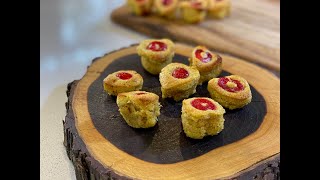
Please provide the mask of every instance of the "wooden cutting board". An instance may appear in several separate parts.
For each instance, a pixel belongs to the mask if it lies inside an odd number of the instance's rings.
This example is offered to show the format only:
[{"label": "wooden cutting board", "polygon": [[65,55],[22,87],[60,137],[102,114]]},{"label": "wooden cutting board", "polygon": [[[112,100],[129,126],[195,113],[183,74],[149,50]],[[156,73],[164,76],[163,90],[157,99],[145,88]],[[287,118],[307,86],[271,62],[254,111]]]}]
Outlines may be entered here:
[{"label": "wooden cutting board", "polygon": [[[140,58],[136,52],[137,44],[107,54],[94,60],[83,77],[79,80],[69,84],[67,94],[69,100],[66,104],[67,112],[64,123],[64,142],[69,158],[74,163],[77,179],[106,179],[237,179],[241,180],[252,179],[279,179],[280,153],[280,83],[279,79],[265,69],[239,59],[228,56],[222,55],[223,63],[223,72],[220,76],[232,74],[237,74],[245,78],[250,85],[252,96],[252,102],[243,108],[235,110],[226,110],[224,128],[222,132],[214,136],[209,136],[201,140],[196,140],[186,137],[183,131],[181,123],[181,102],[176,102],[171,99],[160,99],[161,106],[161,114],[155,127],[146,129],[136,129],[128,126],[120,114],[116,102],[116,97],[107,95],[103,88],[102,82],[107,75],[118,70],[129,69],[137,71],[144,79],[143,90],[155,93],[161,97],[160,83],[157,76],[149,74],[141,65]],[[192,51],[192,47],[176,43],[174,62],[188,64],[188,57]],[[193,96],[209,97],[206,83],[197,87],[197,91]]]},{"label": "wooden cutting board", "polygon": [[232,0],[231,16],[221,20],[207,19],[199,24],[184,24],[181,20],[169,21],[153,15],[145,17],[136,16],[130,13],[129,9],[125,5],[113,11],[111,17],[113,21],[126,27],[150,36],[158,38],[166,37],[174,40],[192,44],[193,45],[204,45],[215,51],[230,54],[263,66],[271,70],[280,71],[280,0]]}]

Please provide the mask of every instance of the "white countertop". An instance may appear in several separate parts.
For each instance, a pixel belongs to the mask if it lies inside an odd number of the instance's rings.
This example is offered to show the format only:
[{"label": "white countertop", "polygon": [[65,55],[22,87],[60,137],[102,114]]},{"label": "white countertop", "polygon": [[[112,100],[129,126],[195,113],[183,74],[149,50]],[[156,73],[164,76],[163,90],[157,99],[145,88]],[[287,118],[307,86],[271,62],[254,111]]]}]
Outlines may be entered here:
[{"label": "white countertop", "polygon": [[125,0],[40,0],[40,108],[40,180],[61,180],[76,179],[73,166],[71,162],[68,158],[63,143],[63,128],[62,121],[65,115],[66,87],[68,83],[83,76],[92,59],[108,52],[114,50],[139,42],[147,37],[122,27],[110,21],[110,14],[113,9],[125,3]]}]

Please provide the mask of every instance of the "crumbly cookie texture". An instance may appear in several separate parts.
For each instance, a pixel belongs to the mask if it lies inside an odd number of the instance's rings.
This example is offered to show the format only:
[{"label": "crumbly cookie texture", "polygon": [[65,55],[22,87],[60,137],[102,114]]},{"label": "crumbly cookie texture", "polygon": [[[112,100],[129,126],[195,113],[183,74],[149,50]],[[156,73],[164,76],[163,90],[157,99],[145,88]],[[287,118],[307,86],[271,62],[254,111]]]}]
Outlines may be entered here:
[{"label": "crumbly cookie texture", "polygon": [[121,70],[119,71],[118,71],[108,75],[103,81],[103,85],[104,89],[109,95],[113,95],[115,96],[119,94],[119,93],[126,92],[134,91],[142,89],[143,84],[143,80],[142,76],[135,71],[131,70]]},{"label": "crumbly cookie texture", "polygon": [[133,92],[121,93],[119,94],[116,101],[119,108],[120,113],[128,125],[134,128],[149,128],[155,126],[158,120],[157,118],[160,114],[160,108],[161,106],[159,102],[159,96],[153,93],[144,91],[131,91]]},{"label": "crumbly cookie texture", "polygon": [[191,98],[183,100],[182,105],[182,114],[181,116],[184,133],[189,137],[195,139],[201,139],[208,135],[216,135],[221,132],[224,128],[224,124],[225,118],[224,120],[223,114],[225,113],[225,109],[218,103],[210,98],[204,97],[197,97],[195,98]]},{"label": "crumbly cookie texture", "polygon": [[211,79],[208,83],[208,87],[207,88],[210,94],[211,98],[218,102],[224,107],[230,109],[234,109],[241,108],[245,106],[251,102],[252,98],[250,87],[248,83],[245,79],[240,76],[236,75],[229,75],[231,76],[227,76],[219,78],[215,78]]},{"label": "crumbly cookie texture", "polygon": [[189,57],[190,66],[193,66],[197,68],[200,73],[200,79],[198,83],[200,85],[204,82],[206,82],[215,77],[219,76],[222,70],[222,60],[221,56],[218,55],[213,53],[204,46],[198,46],[193,49],[190,59]]},{"label": "crumbly cookie texture", "polygon": [[208,9],[208,14],[209,16],[214,18],[221,19],[225,17],[230,15],[231,11],[231,1],[229,0],[208,0],[209,4]]},{"label": "crumbly cookie texture", "polygon": [[141,58],[141,63],[144,69],[150,73],[156,75],[160,73],[161,69],[172,62],[172,59],[174,55],[174,44],[171,40],[167,39],[149,39],[142,41],[137,47],[137,52],[138,54]]},{"label": "crumbly cookie texture", "polygon": [[179,7],[182,19],[186,22],[189,23],[196,23],[200,22],[204,20],[207,14],[208,2],[207,0],[193,0],[191,1],[184,1],[180,2]]},{"label": "crumbly cookie texture", "polygon": [[154,0],[154,8],[156,13],[160,16],[165,17],[171,19],[175,18],[176,14],[176,8],[177,10],[179,0]]},{"label": "crumbly cookie texture", "polygon": [[199,72],[195,67],[191,67],[181,63],[171,63],[162,69],[160,74],[159,75],[160,85],[161,83],[162,98],[172,98],[176,101],[179,101],[188,97],[196,92],[196,87],[200,78],[200,76]]},{"label": "crumbly cookie texture", "polygon": [[142,16],[150,14],[152,10],[153,0],[127,0],[127,4],[133,14],[140,16]]}]

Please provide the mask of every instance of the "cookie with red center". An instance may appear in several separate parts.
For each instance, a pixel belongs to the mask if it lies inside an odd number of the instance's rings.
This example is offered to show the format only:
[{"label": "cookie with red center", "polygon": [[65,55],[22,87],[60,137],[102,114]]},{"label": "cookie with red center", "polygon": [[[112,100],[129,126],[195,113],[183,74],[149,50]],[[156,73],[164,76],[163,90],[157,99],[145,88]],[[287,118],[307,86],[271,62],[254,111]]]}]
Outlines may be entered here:
[{"label": "cookie with red center", "polygon": [[196,87],[200,77],[199,71],[194,67],[191,67],[181,63],[171,63],[162,69],[160,74],[159,75],[160,85],[161,83],[162,98],[172,98],[176,101],[179,101],[188,97],[196,92]]},{"label": "cookie with red center", "polygon": [[137,48],[137,52],[138,54],[141,58],[141,63],[144,69],[150,73],[155,75],[160,73],[161,69],[167,65],[172,62],[172,59],[174,55],[174,44],[171,40],[167,39],[148,39],[143,41],[142,41]]},{"label": "cookie with red center", "polygon": [[183,20],[188,23],[197,23],[203,21],[207,14],[208,3],[207,0],[192,0],[190,1],[184,1],[180,2],[179,7]]},{"label": "cookie with red center", "polygon": [[229,76],[222,77],[218,78],[214,78],[212,79],[208,82],[208,86],[207,88],[210,94],[211,98],[218,102],[224,107],[230,109],[242,108],[243,107],[251,102],[252,96],[249,84],[248,83],[245,79],[237,75],[231,75]]},{"label": "cookie with red center", "polygon": [[153,0],[127,0],[127,4],[133,14],[141,16],[147,15],[151,13],[153,2]]},{"label": "cookie with red center", "polygon": [[158,15],[166,17],[170,19],[171,19],[175,17],[175,15],[179,0],[154,0],[154,6],[155,10]]},{"label": "cookie with red center", "polygon": [[182,105],[182,112],[181,117],[182,121],[183,129],[186,135],[191,138],[197,139],[201,139],[208,135],[216,135],[224,129],[224,121],[225,121],[223,116],[226,110],[217,102],[210,98],[204,97],[194,97],[196,98],[191,98],[183,100]]},{"label": "cookie with red center", "polygon": [[220,19],[225,17],[229,15],[230,15],[231,7],[231,1],[229,0],[208,0],[209,4],[208,9],[208,15],[211,17]]},{"label": "cookie with red center", "polygon": [[190,66],[194,66],[195,67],[199,70],[200,74],[200,79],[198,84],[200,84],[200,85],[204,82],[208,81],[213,78],[217,77],[221,73],[222,69],[222,59],[219,55],[215,54],[210,51],[204,46],[198,46],[193,49],[190,59],[189,57]]},{"label": "cookie with red center", "polygon": [[158,119],[157,118],[160,114],[160,109],[159,96],[153,93],[144,91],[133,91],[129,92],[123,93],[118,94],[116,102],[119,108],[120,113],[128,125],[135,128],[147,128],[152,127],[156,125]]},{"label": "cookie with red center", "polygon": [[118,95],[119,93],[139,90],[142,88],[143,84],[143,80],[142,76],[135,71],[131,70],[122,70],[118,71],[108,75],[103,81],[103,86],[105,91],[110,95]]}]

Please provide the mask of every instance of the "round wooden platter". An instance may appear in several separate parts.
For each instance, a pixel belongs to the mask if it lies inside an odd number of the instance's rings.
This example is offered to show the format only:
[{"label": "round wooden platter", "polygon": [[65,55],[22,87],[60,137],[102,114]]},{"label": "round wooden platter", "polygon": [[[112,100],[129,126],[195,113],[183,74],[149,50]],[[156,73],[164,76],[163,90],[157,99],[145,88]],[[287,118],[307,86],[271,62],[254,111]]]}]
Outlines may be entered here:
[{"label": "round wooden platter", "polygon": [[[95,58],[82,79],[69,84],[67,92],[68,100],[66,104],[67,114],[63,123],[64,127],[64,143],[69,157],[74,164],[77,179],[210,179],[280,179],[280,82],[278,78],[264,69],[257,66],[230,56],[222,55],[223,61],[223,71],[221,75],[236,74],[245,78],[250,84],[253,96],[252,102],[244,108],[236,110],[226,110],[225,119],[225,128],[219,135],[207,137],[201,140],[193,140],[184,135],[181,125],[181,102],[175,102],[171,99],[160,99],[162,106],[158,122],[155,127],[147,129],[135,129],[128,126],[122,118],[115,103],[116,97],[109,96],[103,91],[102,80],[108,74],[118,70],[133,69],[143,76],[144,80],[143,90],[153,92],[161,96],[160,86],[158,76],[151,75],[144,70],[140,64],[139,57],[136,53],[136,45],[108,53],[102,57]],[[176,43],[174,62],[187,63],[187,59],[192,51],[192,47],[182,44]],[[197,93],[192,96],[209,96],[206,88],[207,84],[197,87]]]}]

